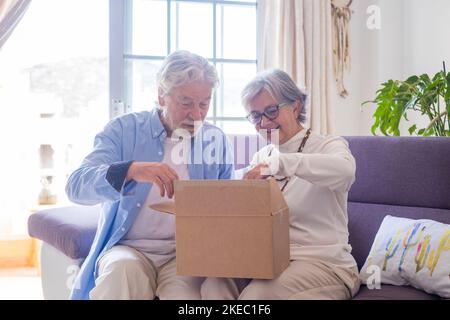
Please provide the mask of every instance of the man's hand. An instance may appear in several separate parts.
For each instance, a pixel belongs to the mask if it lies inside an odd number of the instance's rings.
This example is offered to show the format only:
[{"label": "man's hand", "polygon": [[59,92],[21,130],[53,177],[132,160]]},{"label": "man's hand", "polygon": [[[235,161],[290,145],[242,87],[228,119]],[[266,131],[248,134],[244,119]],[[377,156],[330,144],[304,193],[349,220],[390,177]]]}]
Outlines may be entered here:
[{"label": "man's hand", "polygon": [[153,162],[133,162],[129,168],[126,179],[126,181],[133,180],[140,182],[147,182],[155,184],[159,187],[161,197],[164,197],[165,193],[167,193],[168,197],[172,199],[174,192],[174,188],[173,181],[180,179],[174,169],[167,165],[163,163]]},{"label": "man's hand", "polygon": [[265,178],[269,177],[269,168],[267,164],[262,163],[257,165],[245,173],[243,177],[244,180],[257,179],[267,179]]}]

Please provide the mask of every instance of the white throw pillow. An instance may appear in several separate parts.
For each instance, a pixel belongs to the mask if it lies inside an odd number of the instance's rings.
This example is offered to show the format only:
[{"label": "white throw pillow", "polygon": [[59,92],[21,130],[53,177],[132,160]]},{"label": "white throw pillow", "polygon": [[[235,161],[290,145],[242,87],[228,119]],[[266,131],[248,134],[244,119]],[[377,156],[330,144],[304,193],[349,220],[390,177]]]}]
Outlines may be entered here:
[{"label": "white throw pillow", "polygon": [[450,226],[442,223],[427,219],[415,220],[387,215],[384,219],[378,231],[368,257],[360,273],[361,280],[370,287],[380,283],[396,285],[410,285],[432,294],[436,294],[442,297],[450,298]]}]

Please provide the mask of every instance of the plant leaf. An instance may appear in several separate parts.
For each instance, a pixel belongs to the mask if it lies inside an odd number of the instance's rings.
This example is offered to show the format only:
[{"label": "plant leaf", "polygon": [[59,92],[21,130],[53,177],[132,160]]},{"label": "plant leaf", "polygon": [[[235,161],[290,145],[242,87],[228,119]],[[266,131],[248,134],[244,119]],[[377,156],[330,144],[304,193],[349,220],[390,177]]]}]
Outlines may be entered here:
[{"label": "plant leaf", "polygon": [[415,132],[417,128],[416,124],[415,124],[408,129],[410,135],[411,135]]}]

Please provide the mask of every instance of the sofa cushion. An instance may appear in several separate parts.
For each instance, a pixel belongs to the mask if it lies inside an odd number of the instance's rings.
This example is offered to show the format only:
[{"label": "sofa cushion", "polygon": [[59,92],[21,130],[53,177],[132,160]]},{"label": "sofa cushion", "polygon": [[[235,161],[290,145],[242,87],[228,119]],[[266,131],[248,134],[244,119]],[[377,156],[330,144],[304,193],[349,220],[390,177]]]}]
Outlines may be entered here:
[{"label": "sofa cushion", "polygon": [[37,238],[49,244],[58,249],[72,259],[78,259],[85,258],[88,254],[96,232],[97,224],[99,218],[100,206],[72,206],[67,207],[47,209],[35,213],[30,216],[28,222],[28,231],[31,237]]},{"label": "sofa cushion", "polygon": [[364,203],[348,202],[348,210],[349,242],[352,247],[352,254],[355,258],[360,269],[361,269],[368,255],[376,234],[385,216],[389,214],[395,216],[413,219],[431,219],[446,224],[450,224],[450,210],[441,209],[410,207],[386,205]]},{"label": "sofa cushion", "polygon": [[380,289],[374,289],[370,290],[364,285],[362,285],[357,295],[352,300],[439,300],[440,297],[433,295],[428,294],[425,292],[408,286],[404,286],[382,285]]}]

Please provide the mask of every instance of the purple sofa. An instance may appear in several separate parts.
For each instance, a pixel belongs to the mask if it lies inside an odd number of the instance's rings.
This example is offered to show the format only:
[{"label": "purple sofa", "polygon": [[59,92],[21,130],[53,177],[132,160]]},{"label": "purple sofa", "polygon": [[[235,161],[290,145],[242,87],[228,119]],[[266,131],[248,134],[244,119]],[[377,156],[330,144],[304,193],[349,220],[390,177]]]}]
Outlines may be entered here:
[{"label": "purple sofa", "polygon": [[[364,263],[381,222],[387,214],[415,219],[426,218],[450,224],[450,138],[394,137],[346,137],[357,163],[356,180],[349,193],[348,206],[350,242],[353,248],[352,252],[360,269]],[[44,297],[51,299],[67,298],[69,285],[66,280],[72,275],[70,266],[79,266],[87,255],[96,230],[99,207],[90,207],[75,206],[63,208],[44,210],[29,217],[29,234],[43,241],[42,266]],[[370,290],[363,285],[355,299],[428,299],[440,298],[410,287],[383,285],[377,290]],[[237,170],[247,165],[253,152],[250,146],[254,146],[255,137],[231,136],[231,140],[235,146],[235,158]],[[65,263],[55,263],[44,260],[66,258]],[[61,281],[66,284],[58,287],[57,281]],[[65,270],[55,270],[64,266]]]}]

